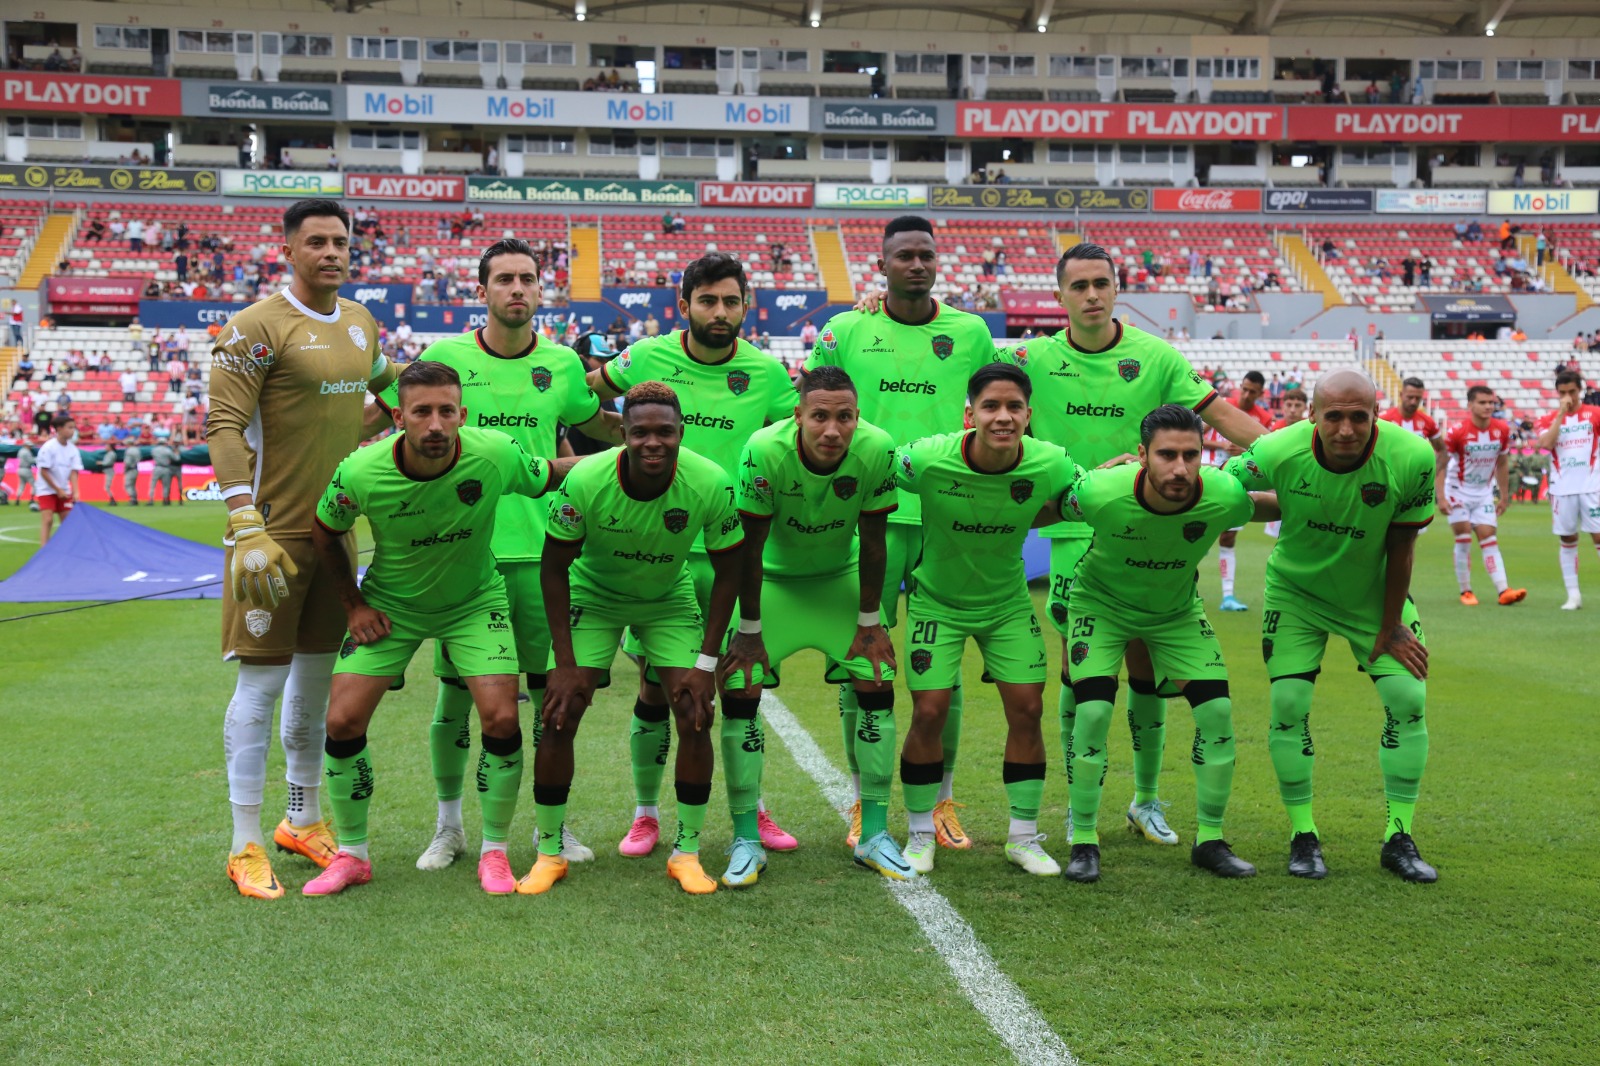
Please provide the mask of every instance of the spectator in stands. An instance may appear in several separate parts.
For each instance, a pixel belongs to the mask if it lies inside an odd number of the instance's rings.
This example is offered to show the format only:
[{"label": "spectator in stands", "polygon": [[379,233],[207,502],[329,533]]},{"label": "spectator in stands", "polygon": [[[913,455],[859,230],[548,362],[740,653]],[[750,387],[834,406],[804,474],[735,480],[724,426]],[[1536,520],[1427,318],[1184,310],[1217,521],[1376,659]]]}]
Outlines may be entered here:
[{"label": "spectator in stands", "polygon": [[653,311],[649,311],[644,321],[644,335],[651,338],[658,336],[660,332],[660,323],[653,314]]},{"label": "spectator in stands", "polygon": [[143,240],[145,228],[144,221],[135,218],[128,223],[126,232],[129,243],[129,252],[140,253],[143,249]]},{"label": "spectator in stands", "polygon": [[751,145],[747,150],[744,165],[744,181],[754,181],[758,180],[760,156],[757,146]]},{"label": "spectator in stands", "polygon": [[664,272],[658,269],[657,273],[655,274],[653,283],[655,287],[662,288],[667,287],[668,281]]},{"label": "spectator in stands", "polygon": [[18,417],[19,425],[24,432],[33,423],[35,414],[35,405],[31,392],[23,392],[18,401]]},{"label": "spectator in stands", "polygon": [[[34,491],[35,473],[35,454],[26,435],[20,435],[18,441],[17,459],[18,463],[18,489],[16,503],[20,507],[26,498],[31,508],[36,511],[38,507]],[[26,428],[26,422],[18,426],[19,434],[24,433]]]},{"label": "spectator in stands", "polygon": [[166,364],[169,388],[169,392],[176,394],[181,392],[186,368],[184,360],[173,354]]},{"label": "spectator in stands", "polygon": [[1375,78],[1369,82],[1365,90],[1366,101],[1370,105],[1374,105],[1378,103],[1381,97],[1382,91],[1376,84]]},{"label": "spectator in stands", "polygon": [[637,341],[644,336],[644,322],[640,319],[636,317],[630,321],[628,330],[629,343]]},{"label": "spectator in stands", "polygon": [[808,319],[803,326],[800,333],[800,337],[803,348],[808,351],[814,346],[819,332],[815,323]]},{"label": "spectator in stands", "polygon": [[91,219],[86,229],[81,236],[81,240],[85,243],[98,243],[105,239],[107,232],[107,227],[104,219],[98,218]]},{"label": "spectator in stands", "polygon": [[147,281],[143,294],[143,298],[152,300],[159,299],[164,295],[163,290],[159,282],[153,277]]},{"label": "spectator in stands", "polygon": [[999,185],[1006,185],[1011,184],[1012,180],[1003,169],[998,169],[995,174],[992,183]]},{"label": "spectator in stands", "polygon": [[152,249],[159,247],[162,239],[163,229],[160,219],[152,219],[146,224],[144,236],[145,243]]},{"label": "spectator in stands", "polygon": [[115,468],[118,456],[118,452],[114,441],[108,441],[102,449],[97,461],[97,468],[102,475],[104,491],[110,506],[115,507],[119,505],[114,490]]},{"label": "spectator in stands", "polygon": [[126,226],[120,217],[120,213],[114,213],[109,224],[110,236],[113,241],[120,241],[125,236],[126,230]]},{"label": "spectator in stands", "polygon": [[1210,255],[1206,255],[1204,262],[1204,276],[1208,278],[1212,277],[1213,271],[1213,261]]},{"label": "spectator in stands", "polygon": [[104,442],[114,441],[116,432],[119,427],[116,421],[108,417],[107,420],[101,422],[96,428],[95,436],[97,440]]},{"label": "spectator in stands", "polygon": [[96,365],[98,370],[103,373],[109,373],[113,368],[112,360],[109,351],[102,351],[99,356]]},{"label": "spectator in stands", "polygon": [[1201,257],[1197,251],[1191,249],[1187,255],[1188,275],[1190,278],[1200,276],[1201,264]]},{"label": "spectator in stands", "polygon": [[[676,234],[681,234],[685,232],[686,226],[686,220],[681,211],[674,214],[673,222],[673,232]],[[563,247],[562,252],[566,250]]]},{"label": "spectator in stands", "polygon": [[980,274],[985,277],[993,277],[995,273],[995,268],[996,264],[994,251],[991,249],[985,249],[982,254],[980,270]]},{"label": "spectator in stands", "polygon": [[279,160],[281,169],[292,169],[294,166],[291,153],[289,149],[285,146],[280,152]]},{"label": "spectator in stands", "polygon": [[185,252],[177,252],[173,258],[173,264],[177,279],[180,282],[188,280],[189,265],[189,258]]},{"label": "spectator in stands", "polygon": [[56,382],[56,372],[53,359],[47,359],[41,378],[41,383],[52,383]]},{"label": "spectator in stands", "polygon": [[1127,291],[1129,283],[1129,270],[1126,260],[1117,267],[1118,287],[1119,291]]},{"label": "spectator in stands", "polygon": [[1423,80],[1419,75],[1413,80],[1411,91],[1411,102],[1413,106],[1420,106],[1424,103],[1425,97],[1425,92]]},{"label": "spectator in stands", "polygon": [[1548,241],[1546,235],[1542,229],[1538,233],[1536,239],[1536,259],[1535,266],[1541,268],[1544,264],[1548,249]]},{"label": "spectator in stands", "polygon": [[12,346],[22,346],[24,338],[25,313],[20,300],[13,299],[8,318]]},{"label": "spectator in stands", "polygon": [[35,371],[35,365],[28,353],[24,353],[19,363],[13,379],[13,384],[31,382]]},{"label": "spectator in stands", "polygon": [[1415,275],[1417,264],[1416,260],[1409,255],[1402,260],[1401,267],[1402,272],[1401,276],[1402,284],[1407,287],[1411,287],[1415,285]]},{"label": "spectator in stands", "polygon": [[1321,250],[1324,258],[1329,259],[1338,257],[1337,247],[1334,241],[1330,238],[1325,238],[1321,245]]}]

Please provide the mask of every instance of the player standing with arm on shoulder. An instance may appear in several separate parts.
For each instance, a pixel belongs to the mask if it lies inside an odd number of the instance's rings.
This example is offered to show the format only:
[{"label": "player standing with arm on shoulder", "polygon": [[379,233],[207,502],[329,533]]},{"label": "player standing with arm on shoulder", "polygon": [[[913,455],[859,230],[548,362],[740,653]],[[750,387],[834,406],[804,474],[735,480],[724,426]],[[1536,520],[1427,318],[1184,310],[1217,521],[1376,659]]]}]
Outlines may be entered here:
[{"label": "player standing with arm on shoulder", "polygon": [[[284,893],[267,860],[260,824],[273,706],[283,696],[281,731],[289,786],[288,811],[273,834],[274,843],[325,867],[333,858],[336,844],[319,808],[323,740],[332,672],[344,629],[336,582],[325,569],[311,540],[314,510],[337,466],[363,439],[364,392],[382,393],[397,375],[380,350],[376,322],[361,304],[338,297],[339,287],[349,276],[349,216],[335,200],[301,200],[285,210],[283,255],[294,265],[291,286],[245,309],[223,326],[213,345],[207,443],[229,513],[224,546],[232,596],[223,598],[223,658],[241,664],[222,730],[234,826],[227,872],[242,895],[271,899]],[[353,537],[341,537],[345,552],[354,553]]]},{"label": "player standing with arm on shoulder", "polygon": [[[841,366],[857,385],[862,419],[887,431],[898,447],[924,437],[962,430],[970,376],[995,360],[995,345],[985,320],[936,301],[931,293],[938,276],[938,258],[932,225],[927,219],[908,215],[891,220],[886,226],[877,268],[884,278],[887,293],[864,295],[861,308],[831,317],[804,365],[808,371],[826,365]],[[906,586],[922,549],[921,499],[904,490],[889,521],[886,570],[880,606],[887,629],[895,627],[901,586]],[[959,820],[952,791],[963,713],[963,690],[957,677],[943,736],[944,768],[934,818],[937,842],[946,848],[968,848],[972,844]],[[852,775],[859,773],[851,738],[857,734],[859,709],[853,687],[841,684],[839,699],[847,765]],[[859,796],[846,842],[854,847],[860,838]]]},{"label": "player standing with arm on shoulder", "polygon": [[1510,503],[1509,476],[1510,424],[1494,417],[1496,395],[1487,385],[1473,385],[1467,392],[1468,416],[1445,433],[1443,449],[1437,455],[1437,503],[1440,513],[1448,516],[1455,538],[1454,561],[1463,606],[1476,606],[1479,602],[1470,587],[1471,538],[1477,537],[1485,569],[1495,585],[1500,605],[1512,605],[1526,598],[1526,589],[1510,589],[1497,539],[1498,518]]},{"label": "player standing with arm on shoulder", "polygon": [[[737,480],[741,451],[752,434],[767,424],[788,417],[794,410],[794,389],[784,364],[739,337],[740,327],[749,309],[749,288],[742,264],[727,253],[711,253],[690,264],[683,274],[678,310],[688,328],[637,341],[614,359],[589,373],[589,383],[602,400],[611,400],[643,382],[660,381],[675,393],[682,410],[682,446],[718,464],[733,485]],[[617,850],[626,857],[649,855],[659,840],[658,800],[670,748],[669,703],[644,662],[629,739],[636,793],[634,823]],[[698,535],[686,561],[700,611],[709,614],[714,564]],[[762,844],[769,850],[788,851],[799,844],[770,818],[758,797],[758,822]],[[631,631],[623,649],[636,658],[641,651]],[[759,758],[762,751],[746,752],[741,748],[735,759]],[[732,766],[724,768],[734,777],[746,775]]]},{"label": "player standing with arm on shoulder", "polygon": [[746,539],[737,633],[731,638],[720,676],[724,685],[722,738],[726,779],[735,837],[724,885],[751,885],[766,863],[756,835],[755,799],[760,793],[762,763],[754,763],[755,778],[736,776],[733,749],[760,738],[755,722],[762,687],[777,687],[784,659],[803,648],[816,648],[828,656],[824,679],[850,685],[861,710],[854,735],[848,739],[858,767],[857,788],[862,797],[862,838],[855,848],[856,862],[894,880],[915,877],[887,829],[887,810],[893,774],[896,726],[893,709],[894,656],[891,641],[880,620],[880,600],[887,554],[887,518],[896,506],[893,443],[886,432],[860,419],[855,385],[841,367],[825,366],[800,373],[796,414],[756,433],[744,450],[737,496]]},{"label": "player standing with arm on shoulder", "polygon": [[1576,610],[1583,606],[1578,577],[1579,532],[1589,533],[1596,548],[1600,552],[1600,407],[1582,404],[1584,384],[1581,374],[1566,369],[1556,375],[1556,388],[1559,398],[1558,409],[1540,418],[1538,446],[1552,453],[1552,471],[1548,490],[1552,511],[1553,532],[1558,536],[1560,568],[1568,596],[1562,610]]},{"label": "player standing with arm on shoulder", "polygon": [[1327,872],[1312,811],[1313,744],[1309,721],[1315,684],[1330,635],[1344,638],[1359,667],[1372,679],[1385,712],[1378,751],[1387,804],[1381,865],[1408,881],[1433,882],[1438,873],[1420,857],[1411,833],[1428,746],[1425,712],[1428,650],[1409,590],[1417,530],[1431,521],[1435,469],[1428,445],[1416,436],[1378,421],[1375,385],[1358,370],[1328,373],[1316,386],[1309,421],[1267,436],[1230,462],[1226,471],[1251,490],[1276,490],[1283,531],[1267,563],[1261,645],[1271,685],[1269,749],[1292,830],[1288,871],[1295,876],[1320,880]]}]

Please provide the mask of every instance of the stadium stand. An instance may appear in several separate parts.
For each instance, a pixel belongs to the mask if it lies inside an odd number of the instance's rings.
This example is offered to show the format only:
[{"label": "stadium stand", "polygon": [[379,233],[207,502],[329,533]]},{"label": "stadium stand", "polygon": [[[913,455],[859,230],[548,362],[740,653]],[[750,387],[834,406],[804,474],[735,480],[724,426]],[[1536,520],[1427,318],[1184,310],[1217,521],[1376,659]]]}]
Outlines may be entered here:
[{"label": "stadium stand", "polygon": [[17,281],[42,225],[46,207],[37,200],[9,200],[0,200],[0,286],[8,287]]},{"label": "stadium stand", "polygon": [[1465,417],[1465,389],[1476,384],[1490,385],[1505,402],[1508,413],[1519,420],[1532,420],[1553,409],[1557,400],[1553,382],[1555,364],[1565,362],[1573,353],[1570,342],[1454,341],[1378,341],[1377,350],[1402,377],[1418,376],[1429,388],[1428,406],[1438,419]]},{"label": "stadium stand", "polygon": [[[599,220],[607,284],[650,284],[658,272],[667,276],[708,252],[720,250],[738,256],[746,265],[750,283],[759,288],[817,287],[817,268],[807,219],[797,216],[732,217],[728,216],[686,216],[682,233],[664,233],[660,215],[605,215]],[[775,263],[770,252],[781,243],[788,265]]]},{"label": "stadium stand", "polygon": [[[1390,223],[1318,223],[1306,227],[1306,240],[1346,301],[1383,311],[1414,307],[1416,294],[1463,292],[1469,282],[1481,287],[1476,291],[1495,293],[1511,292],[1511,280],[1493,272],[1500,255],[1499,245],[1485,235],[1484,241],[1469,243],[1458,240],[1449,224],[1418,221],[1396,226]],[[1432,261],[1431,283],[1408,285],[1402,284],[1402,263],[1407,257]],[[1321,247],[1326,240],[1335,244],[1335,254],[1325,256]]]},{"label": "stadium stand", "polygon": [[[939,252],[940,283],[935,294],[959,304],[961,294],[972,292],[980,286],[998,296],[999,287],[1055,288],[1054,268],[1060,254],[1054,228],[1047,222],[1002,222],[990,220],[934,218]],[[867,219],[845,219],[840,224],[852,280],[857,292],[870,285],[882,287],[876,264],[882,249],[883,221]],[[992,276],[983,273],[985,251],[1005,252],[1005,265]]]},{"label": "stadium stand", "polygon": [[[1264,224],[1238,221],[1216,222],[1119,221],[1113,226],[1086,228],[1085,237],[1105,245],[1117,260],[1129,268],[1129,291],[1185,293],[1204,303],[1214,281],[1223,300],[1243,286],[1249,292],[1260,288],[1275,274],[1277,279],[1276,288],[1286,292],[1300,291],[1299,282],[1274,245],[1271,227]],[[1152,273],[1140,282],[1144,252],[1150,251],[1153,263],[1163,264],[1159,277]],[[1198,255],[1199,272],[1189,271],[1190,251]],[[1211,275],[1205,274],[1204,262],[1211,259]]]}]

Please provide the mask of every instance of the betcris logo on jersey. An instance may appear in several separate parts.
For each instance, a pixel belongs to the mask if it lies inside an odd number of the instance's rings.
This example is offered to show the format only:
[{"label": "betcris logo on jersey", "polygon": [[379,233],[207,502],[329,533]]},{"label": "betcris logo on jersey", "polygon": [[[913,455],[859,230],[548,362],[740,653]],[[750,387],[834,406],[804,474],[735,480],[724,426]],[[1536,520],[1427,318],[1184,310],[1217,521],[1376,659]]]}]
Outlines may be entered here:
[{"label": "betcris logo on jersey", "polygon": [[1069,403],[1064,406],[1063,413],[1068,416],[1077,417],[1096,417],[1119,418],[1125,417],[1126,413],[1125,408],[1119,405],[1112,405],[1078,404]]},{"label": "betcris logo on jersey", "polygon": [[349,379],[351,380],[329,381],[325,380],[321,382],[320,395],[344,395],[364,392],[367,387],[367,381],[359,379]]},{"label": "betcris logo on jersey", "polygon": [[683,417],[683,425],[712,429],[732,430],[736,427],[732,418],[704,415],[698,413],[685,413]]},{"label": "betcris logo on jersey", "polygon": [[895,380],[883,379],[880,383],[878,391],[882,393],[915,394],[932,396],[937,394],[938,389],[936,384],[924,381]]},{"label": "betcris logo on jersey", "polygon": [[537,428],[540,423],[538,416],[531,414],[512,414],[498,413],[492,414],[478,413],[476,425],[480,428],[493,428],[497,429],[514,428],[525,428],[532,429]]},{"label": "betcris logo on jersey", "polygon": [[1326,523],[1308,519],[1306,524],[1310,529],[1339,536],[1347,536],[1353,540],[1365,539],[1366,531],[1351,525],[1340,525],[1333,523]]}]

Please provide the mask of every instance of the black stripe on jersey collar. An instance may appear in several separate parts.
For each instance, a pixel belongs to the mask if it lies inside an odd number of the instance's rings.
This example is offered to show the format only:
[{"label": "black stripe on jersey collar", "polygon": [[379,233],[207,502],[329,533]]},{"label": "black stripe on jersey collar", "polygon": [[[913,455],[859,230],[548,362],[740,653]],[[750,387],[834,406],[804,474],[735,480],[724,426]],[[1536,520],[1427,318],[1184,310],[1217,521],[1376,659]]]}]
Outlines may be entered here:
[{"label": "black stripe on jersey collar", "polygon": [[665,495],[675,481],[678,465],[675,458],[671,476],[662,491],[657,495],[646,497],[639,496],[633,491],[629,468],[626,462],[627,451],[625,447],[620,447],[618,451],[616,462],[616,472],[619,485],[626,496],[636,501],[643,502],[648,502],[659,499]]},{"label": "black stripe on jersey collar", "polygon": [[462,453],[462,446],[459,434],[456,440],[455,453],[448,466],[437,474],[427,477],[421,477],[411,474],[406,468],[404,461],[404,450],[402,443],[404,433],[395,436],[392,448],[392,457],[398,471],[409,480],[416,482],[431,482],[449,473],[459,463]]},{"label": "black stripe on jersey collar", "polygon": [[1312,449],[1314,457],[1320,466],[1327,471],[1336,475],[1340,475],[1352,473],[1364,467],[1371,457],[1375,449],[1381,419],[1374,419],[1372,426],[1373,431],[1367,446],[1358,463],[1346,470],[1339,470],[1330,466],[1322,447],[1320,437],[1313,428],[1312,437]]},{"label": "black stripe on jersey collar", "polygon": [[1023,451],[1025,435],[1019,435],[1017,457],[1014,463],[1004,470],[991,472],[980,469],[973,463],[969,450],[977,434],[977,429],[966,431],[961,444],[961,455],[966,466],[975,473],[982,475],[999,476],[1012,472],[1020,465],[1023,459]]},{"label": "black stripe on jersey collar", "polygon": [[473,331],[478,348],[486,354],[494,358],[508,360],[524,358],[535,351],[541,339],[538,330],[534,330],[532,343],[523,351],[515,355],[505,355],[491,348],[486,342],[484,335],[484,327],[480,327]]},{"label": "black stripe on jersey collar", "polygon": [[687,328],[678,331],[680,338],[680,347],[687,358],[698,365],[715,367],[723,365],[731,361],[739,352],[740,339],[736,333],[734,342],[727,356],[714,362],[706,362],[695,357],[688,347],[689,332]]},{"label": "black stripe on jersey collar", "polygon": [[1186,513],[1198,505],[1202,498],[1205,484],[1203,477],[1197,477],[1197,489],[1192,499],[1182,507],[1174,511],[1158,511],[1151,507],[1144,498],[1142,490],[1146,480],[1147,468],[1142,468],[1137,475],[1133,491],[1136,499],[1142,508],[1153,515],[1161,517],[1169,517]]},{"label": "black stripe on jersey collar", "polygon": [[910,326],[926,326],[935,321],[941,313],[943,306],[937,299],[930,298],[933,308],[932,315],[920,322],[912,322],[899,319],[891,313],[888,304],[887,295],[879,308],[887,318],[899,324]]},{"label": "black stripe on jersey collar", "polygon": [[837,473],[842,466],[849,453],[848,447],[837,463],[829,468],[823,468],[813,463],[807,455],[803,445],[801,429],[798,420],[794,423],[795,437],[795,446],[798,458],[805,470],[812,474],[825,477]]},{"label": "black stripe on jersey collar", "polygon": [[1070,326],[1062,331],[1062,337],[1073,350],[1085,354],[1102,354],[1110,351],[1122,342],[1124,336],[1123,325],[1120,320],[1113,319],[1115,326],[1115,338],[1112,343],[1100,349],[1091,350],[1082,347],[1075,343],[1071,337]]}]

